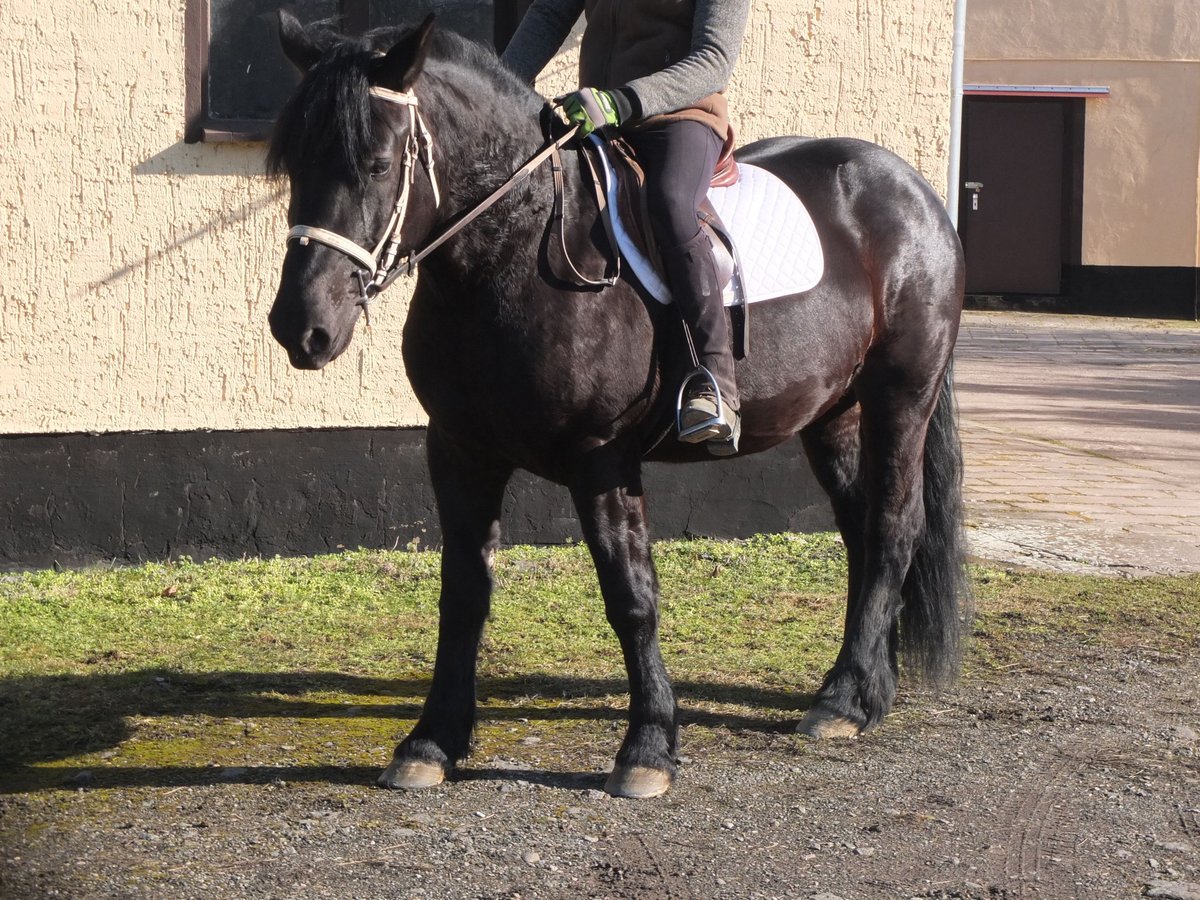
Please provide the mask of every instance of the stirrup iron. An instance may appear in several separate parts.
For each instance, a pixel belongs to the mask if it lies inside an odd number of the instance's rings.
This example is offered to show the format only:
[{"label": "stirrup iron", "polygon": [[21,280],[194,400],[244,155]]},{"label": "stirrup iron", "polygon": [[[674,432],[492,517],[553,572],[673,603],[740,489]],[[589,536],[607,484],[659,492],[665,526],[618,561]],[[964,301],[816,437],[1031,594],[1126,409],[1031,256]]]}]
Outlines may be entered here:
[{"label": "stirrup iron", "polygon": [[[733,433],[732,424],[723,417],[724,401],[715,377],[707,367],[699,365],[682,380],[677,396],[676,407],[676,424],[678,440],[688,443],[699,443],[707,441],[729,439]],[[702,379],[711,389],[716,398],[716,413],[708,418],[684,428],[682,420],[685,397],[688,393],[688,387],[697,379]]]}]

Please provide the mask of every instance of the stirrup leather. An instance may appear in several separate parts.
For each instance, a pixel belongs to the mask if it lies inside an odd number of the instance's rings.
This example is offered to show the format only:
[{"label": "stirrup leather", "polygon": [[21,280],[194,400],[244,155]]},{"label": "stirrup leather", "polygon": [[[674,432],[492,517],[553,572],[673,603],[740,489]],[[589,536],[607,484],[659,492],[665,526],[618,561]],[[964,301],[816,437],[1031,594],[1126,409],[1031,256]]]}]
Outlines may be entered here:
[{"label": "stirrup leather", "polygon": [[[699,443],[712,440],[727,440],[733,436],[733,424],[722,414],[726,409],[719,386],[711,371],[703,366],[698,366],[682,380],[677,396],[676,409],[676,424],[679,440],[688,443]],[[696,379],[701,379],[711,387],[716,399],[716,414],[684,428],[683,421],[684,401],[689,387]]]}]

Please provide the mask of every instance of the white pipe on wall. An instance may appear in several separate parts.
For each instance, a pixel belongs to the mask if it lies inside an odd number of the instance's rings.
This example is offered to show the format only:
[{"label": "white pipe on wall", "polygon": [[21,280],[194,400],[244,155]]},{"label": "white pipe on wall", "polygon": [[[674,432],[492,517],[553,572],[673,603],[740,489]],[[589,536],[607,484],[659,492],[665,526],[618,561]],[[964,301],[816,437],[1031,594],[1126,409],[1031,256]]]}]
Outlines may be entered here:
[{"label": "white pipe on wall", "polygon": [[952,64],[951,87],[952,97],[950,131],[950,148],[946,203],[950,217],[956,228],[958,227],[959,196],[961,181],[963,82],[964,84],[964,67],[967,0],[955,0],[953,60]]}]

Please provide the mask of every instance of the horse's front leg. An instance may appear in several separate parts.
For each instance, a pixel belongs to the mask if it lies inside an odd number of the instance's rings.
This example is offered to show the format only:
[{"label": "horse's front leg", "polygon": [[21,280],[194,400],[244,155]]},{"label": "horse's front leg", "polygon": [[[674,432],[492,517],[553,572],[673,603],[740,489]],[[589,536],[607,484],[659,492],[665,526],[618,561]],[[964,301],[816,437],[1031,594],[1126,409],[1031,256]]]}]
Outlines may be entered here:
[{"label": "horse's front leg", "polygon": [[596,566],[607,617],[621,645],[630,684],[629,727],[605,789],[614,796],[641,798],[657,796],[668,791],[676,769],[677,706],[661,655],[658,637],[658,583],[651,552],[638,457],[633,448],[620,459],[610,448],[599,449],[593,462],[571,487],[583,532]]},{"label": "horse's front leg", "polygon": [[439,610],[439,633],[432,685],[421,716],[410,735],[396,747],[392,764],[379,778],[379,784],[391,788],[417,789],[438,784],[468,751],[476,712],[476,662],[479,645],[490,604],[494,556],[500,540],[499,519],[504,489],[512,469],[461,446],[431,425],[428,434],[427,452],[431,479],[438,507],[443,542]]}]

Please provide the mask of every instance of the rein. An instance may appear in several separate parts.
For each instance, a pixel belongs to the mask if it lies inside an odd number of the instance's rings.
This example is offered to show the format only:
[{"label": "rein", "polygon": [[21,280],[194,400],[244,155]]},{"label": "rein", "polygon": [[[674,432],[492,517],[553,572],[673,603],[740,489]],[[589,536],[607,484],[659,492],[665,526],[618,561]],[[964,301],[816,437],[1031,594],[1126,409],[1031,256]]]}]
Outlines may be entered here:
[{"label": "rein", "polygon": [[[361,295],[356,305],[362,306],[369,326],[369,307],[376,297],[402,275],[413,274],[418,263],[494,205],[549,158],[555,157],[555,215],[561,219],[563,188],[559,150],[578,134],[579,126],[573,126],[559,138],[548,141],[498,188],[472,208],[454,217],[419,250],[411,252],[403,259],[399,258],[401,235],[412,185],[416,177],[415,161],[421,161],[428,172],[434,194],[435,206],[440,208],[441,198],[434,168],[433,139],[421,114],[417,97],[413,91],[399,92],[372,85],[368,90],[372,96],[408,107],[410,128],[403,154],[400,190],[390,220],[374,250],[370,250],[339,234],[317,226],[297,225],[288,230],[287,243],[298,241],[303,247],[314,241],[349,256],[371,275],[369,281],[358,271]],[[606,277],[603,281],[586,284],[613,284],[616,277]]]}]

